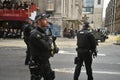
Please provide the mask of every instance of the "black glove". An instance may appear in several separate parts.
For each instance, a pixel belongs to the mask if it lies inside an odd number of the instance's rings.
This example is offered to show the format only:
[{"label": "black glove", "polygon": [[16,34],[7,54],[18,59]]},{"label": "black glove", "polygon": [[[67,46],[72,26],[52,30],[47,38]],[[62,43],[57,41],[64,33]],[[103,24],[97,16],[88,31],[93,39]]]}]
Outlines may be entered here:
[{"label": "black glove", "polygon": [[59,48],[56,46],[54,49],[54,53],[58,53],[59,52]]},{"label": "black glove", "polygon": [[55,41],[56,39],[56,37],[54,36],[52,36],[52,40]]},{"label": "black glove", "polygon": [[74,62],[74,64],[78,64],[80,61],[79,62],[79,57],[75,57]]},{"label": "black glove", "polygon": [[93,58],[97,57],[97,52],[99,52],[95,50],[93,53]]},{"label": "black glove", "polygon": [[56,46],[52,49],[51,50],[50,56],[52,57],[59,52],[59,48]]}]

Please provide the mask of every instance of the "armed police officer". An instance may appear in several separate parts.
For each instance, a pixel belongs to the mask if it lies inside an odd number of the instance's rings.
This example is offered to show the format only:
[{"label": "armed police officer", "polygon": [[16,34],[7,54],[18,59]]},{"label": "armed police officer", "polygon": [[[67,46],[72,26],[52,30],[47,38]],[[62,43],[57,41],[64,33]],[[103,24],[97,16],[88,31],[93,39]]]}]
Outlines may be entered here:
[{"label": "armed police officer", "polygon": [[37,15],[35,18],[36,25],[37,25],[35,29],[31,31],[31,34],[29,38],[30,42],[29,40],[30,48],[31,60],[30,64],[31,76],[31,80],[42,80],[40,79],[44,78],[44,80],[54,80],[55,76],[54,70],[53,72],[50,65],[49,59],[51,56],[50,51],[51,53],[51,49],[52,39],[47,36],[45,31],[49,24],[47,18],[50,17],[46,14],[39,14],[41,15]]},{"label": "armed police officer", "polygon": [[29,17],[26,21],[25,25],[23,27],[23,32],[24,38],[23,36],[24,40],[24,41],[27,47],[26,54],[25,65],[29,65],[28,64],[30,60],[30,52],[29,39],[30,33],[32,29],[33,31],[34,27],[33,23],[34,21],[30,18]]},{"label": "armed police officer", "polygon": [[77,37],[77,48],[76,49],[77,53],[77,57],[75,59],[75,63],[76,65],[74,75],[74,80],[78,80],[81,70],[82,65],[83,67],[83,62],[84,62],[86,70],[86,73],[88,77],[87,80],[93,80],[92,67],[91,68],[92,64],[92,54],[94,57],[97,56],[96,47],[96,42],[94,37],[90,32],[88,28],[90,27],[88,22],[84,22],[83,29],[79,31],[78,30]]}]

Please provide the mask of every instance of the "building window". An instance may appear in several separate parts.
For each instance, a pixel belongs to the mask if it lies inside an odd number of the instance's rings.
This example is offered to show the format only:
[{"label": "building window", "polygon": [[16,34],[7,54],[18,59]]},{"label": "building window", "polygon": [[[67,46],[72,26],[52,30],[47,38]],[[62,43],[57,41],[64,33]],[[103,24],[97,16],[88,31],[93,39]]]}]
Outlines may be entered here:
[{"label": "building window", "polygon": [[54,4],[53,0],[47,0],[48,2],[47,6],[46,4],[47,8],[46,6],[46,12],[50,12],[50,13],[54,11]]},{"label": "building window", "polygon": [[93,13],[94,7],[94,0],[83,0],[84,5],[83,10],[84,13]]},{"label": "building window", "polygon": [[83,12],[87,13],[85,12],[93,13],[93,9],[94,11],[93,7],[84,7],[83,10]]},{"label": "building window", "polygon": [[101,0],[98,0],[98,5],[102,4],[101,3]]},{"label": "building window", "polygon": [[48,2],[52,2],[54,0],[48,0]]}]

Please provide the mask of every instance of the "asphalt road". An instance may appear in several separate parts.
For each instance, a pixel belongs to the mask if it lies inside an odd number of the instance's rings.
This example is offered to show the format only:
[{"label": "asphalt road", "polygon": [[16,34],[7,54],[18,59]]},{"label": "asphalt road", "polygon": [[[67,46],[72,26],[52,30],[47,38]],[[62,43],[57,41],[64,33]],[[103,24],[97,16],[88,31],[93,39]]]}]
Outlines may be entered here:
[{"label": "asphalt road", "polygon": [[[30,80],[30,76],[28,68],[29,67],[24,65],[25,53],[26,47],[23,41],[24,40],[0,40],[0,80]],[[115,45],[113,44],[114,42],[113,38],[109,38],[105,43],[99,43],[98,50],[98,57],[94,59],[93,60],[93,66],[92,64],[93,70],[94,80],[120,80],[120,45]],[[75,46],[76,48],[76,39],[63,39],[61,38],[57,40],[57,43],[60,48],[60,50],[59,54],[57,54],[52,58],[50,59],[51,65],[53,69],[56,73],[56,79],[54,80],[73,80],[73,75],[75,66],[73,62],[74,62],[74,58],[76,55]],[[85,69],[86,68],[82,67],[82,71],[80,76],[80,80],[87,80],[86,73],[85,74]]]}]

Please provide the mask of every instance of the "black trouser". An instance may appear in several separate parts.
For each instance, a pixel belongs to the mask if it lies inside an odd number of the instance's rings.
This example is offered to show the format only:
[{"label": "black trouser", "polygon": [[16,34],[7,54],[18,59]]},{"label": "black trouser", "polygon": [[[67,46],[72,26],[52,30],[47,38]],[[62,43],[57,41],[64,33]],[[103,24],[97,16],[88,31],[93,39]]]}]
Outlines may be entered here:
[{"label": "black trouser", "polygon": [[29,65],[28,64],[30,60],[31,55],[30,54],[30,48],[28,39],[24,39],[24,41],[26,44],[27,48],[26,52],[25,65]]},{"label": "black trouser", "polygon": [[55,76],[55,75],[54,71],[52,71],[49,61],[48,61],[44,63],[35,63],[35,67],[34,68],[30,66],[29,66],[31,74],[31,80],[41,80],[43,78],[45,80],[54,80]]},{"label": "black trouser", "polygon": [[30,60],[31,55],[30,54],[30,48],[31,47],[27,46],[26,54],[25,65],[28,65]]},{"label": "black trouser", "polygon": [[75,68],[74,76],[74,80],[78,80],[81,70],[82,65],[83,67],[83,62],[84,62],[86,70],[86,73],[88,77],[88,80],[93,80],[92,69],[91,65],[92,67],[92,55],[88,53],[77,53],[79,54],[78,58],[79,56],[79,64],[78,62]]}]

